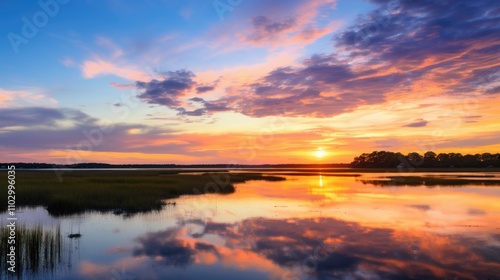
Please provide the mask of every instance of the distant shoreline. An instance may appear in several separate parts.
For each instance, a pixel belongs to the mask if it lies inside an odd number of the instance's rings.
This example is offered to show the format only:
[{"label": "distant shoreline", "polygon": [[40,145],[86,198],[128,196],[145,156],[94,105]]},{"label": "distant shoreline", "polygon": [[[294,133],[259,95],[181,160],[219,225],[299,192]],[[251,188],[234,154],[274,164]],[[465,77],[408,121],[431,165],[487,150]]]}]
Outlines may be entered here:
[{"label": "distant shoreline", "polygon": [[351,165],[347,163],[312,164],[257,164],[253,165],[249,164],[118,164],[96,163],[61,164],[39,163],[21,163],[0,163],[0,169],[4,169],[10,165],[14,165],[18,168],[31,169],[51,169],[55,168],[62,169],[108,169],[114,169],[118,168],[123,169],[152,169],[156,168],[167,169],[196,168],[218,169],[222,168],[227,169],[256,168],[349,168]]},{"label": "distant shoreline", "polygon": [[[51,171],[49,170],[63,171],[135,171],[148,170],[153,171],[170,170],[176,173],[207,172],[245,171],[254,172],[264,172],[268,171],[279,172],[299,172],[304,174],[311,173],[317,174],[318,172],[339,174],[346,173],[430,173],[448,173],[471,172],[500,172],[500,167],[465,168],[455,168],[451,167],[447,168],[438,167],[432,168],[378,168],[335,167],[320,165],[322,166],[313,166],[307,165],[308,167],[289,166],[285,167],[282,165],[277,166],[271,165],[262,166],[260,165],[253,166],[245,165],[228,167],[228,165],[224,166],[214,165],[195,166],[191,165],[181,165],[165,167],[141,167],[133,166],[121,167],[117,166],[101,167],[70,167],[66,166],[40,167],[28,167],[15,164],[17,170],[38,171]],[[7,170],[2,165],[0,163],[0,170]]]}]

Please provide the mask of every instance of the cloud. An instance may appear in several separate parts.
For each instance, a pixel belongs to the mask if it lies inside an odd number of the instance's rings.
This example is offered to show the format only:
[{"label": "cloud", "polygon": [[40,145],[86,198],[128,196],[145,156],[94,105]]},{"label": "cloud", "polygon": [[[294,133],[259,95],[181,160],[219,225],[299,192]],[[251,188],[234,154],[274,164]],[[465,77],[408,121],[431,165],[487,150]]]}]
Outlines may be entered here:
[{"label": "cloud", "polygon": [[0,129],[12,127],[40,127],[38,126],[54,127],[59,122],[68,120],[79,123],[88,123],[96,120],[79,111],[71,109],[61,109],[37,107],[27,107],[25,108],[8,108],[0,109]]},{"label": "cloud", "polygon": [[191,101],[198,103],[202,105],[202,109],[197,110],[201,110],[205,113],[210,113],[223,112],[232,110],[229,106],[228,102],[224,100],[220,101],[216,101],[212,102],[213,101],[207,101],[202,98],[196,97],[188,99]]},{"label": "cloud", "polygon": [[329,117],[353,110],[361,105],[381,103],[385,101],[385,94],[405,80],[404,75],[394,74],[377,77],[369,76],[373,71],[362,69],[355,69],[345,61],[338,59],[336,55],[315,55],[303,61],[301,65],[296,67],[281,67],[270,72],[265,76],[251,84],[243,87],[244,92],[238,98],[230,100],[223,98],[217,101],[228,101],[236,111],[254,117],[262,117],[280,114],[278,108],[288,116],[296,117],[300,116],[321,117]]},{"label": "cloud", "polygon": [[295,19],[291,18],[281,21],[276,21],[269,18],[265,16],[255,16],[252,21],[254,30],[253,33],[247,36],[247,40],[258,42],[275,40],[279,35],[295,27],[296,27],[297,23]]},{"label": "cloud", "polygon": [[9,108],[28,106],[38,106],[53,107],[57,105],[58,101],[46,94],[45,94],[43,90],[38,89],[16,90],[8,90],[0,88],[0,108],[4,107]]},{"label": "cloud", "polygon": [[[301,276],[317,279],[397,279],[414,278],[437,279],[456,276],[458,272],[486,279],[492,275],[498,257],[494,254],[495,250],[482,238],[457,235],[444,236],[424,234],[420,232],[399,231],[391,228],[376,228],[332,218],[315,218],[281,219],[251,218],[235,223],[219,223],[211,221],[202,224],[202,232],[188,235],[183,234],[183,223],[180,228],[145,234],[138,238],[139,244],[134,257],[148,256],[150,260],[169,266],[189,266],[189,271],[195,271],[205,264],[198,261],[201,255],[210,254],[214,256],[216,261],[227,268],[242,251],[246,253],[243,259],[248,262],[250,252],[259,258],[256,263],[263,264],[269,261],[284,270],[281,278],[302,278]],[[224,246],[206,241],[205,236],[215,236],[224,241]],[[472,260],[465,265],[456,266],[463,259]]]},{"label": "cloud", "polygon": [[[138,98],[150,104],[161,105],[177,111],[178,115],[197,117],[218,112],[231,111],[228,100],[207,101],[203,98],[195,97],[187,100],[193,102],[189,105],[181,99],[194,90],[198,93],[202,93],[214,90],[219,80],[214,81],[211,85],[196,86],[199,84],[195,81],[196,75],[188,70],[177,70],[177,71],[163,72],[164,78],[161,80],[154,79],[148,82],[136,81],[136,88],[141,92]],[[201,108],[186,108],[193,103],[201,105]]]},{"label": "cloud", "polygon": [[[298,61],[294,61],[302,53],[279,63],[279,67],[245,75],[239,72],[237,77],[218,86],[195,79],[201,77],[208,81],[219,75],[215,69],[184,80],[170,77],[170,73],[185,71],[194,74],[194,69],[168,72],[163,77],[152,80],[133,64],[115,61],[133,52],[121,49],[109,39],[100,36],[96,43],[107,51],[110,59],[103,55],[85,61],[82,66],[84,76],[88,78],[106,74],[112,74],[136,81],[135,86],[141,90],[141,98],[144,102],[168,107],[182,116],[200,117],[219,112],[235,112],[257,118],[281,114],[292,117],[332,117],[355,111],[364,106],[379,105],[404,97],[417,99],[444,94],[451,96],[473,94],[477,91],[487,94],[498,93],[499,61],[496,55],[500,49],[496,35],[499,30],[495,2],[486,0],[480,1],[448,0],[437,3],[422,1],[394,1],[372,0],[376,8],[371,12],[359,16],[353,24],[333,34],[332,22],[327,23],[324,16],[334,8],[336,1],[306,1],[293,0],[285,2],[273,1],[256,1],[243,3],[235,9],[223,23],[207,35],[210,47],[218,48],[229,41],[235,41],[236,47],[247,50],[253,47],[265,47],[276,50],[276,46],[284,47],[296,42],[302,50],[311,42],[329,33],[335,49],[329,53],[317,53]],[[157,52],[165,42],[175,42],[181,38],[170,34],[150,43]],[[199,101],[189,100],[191,93],[210,93],[210,97]],[[397,124],[407,127],[421,127],[427,125],[423,123]],[[146,55],[154,60],[160,56]]]},{"label": "cloud", "polygon": [[486,213],[486,212],[480,209],[477,209],[471,208],[469,209],[468,209],[467,213],[470,215],[485,215]]},{"label": "cloud", "polygon": [[[496,6],[493,1],[445,1],[438,4],[421,1],[373,1],[381,6],[367,15],[360,17],[356,24],[345,29],[333,38],[335,44],[344,54],[317,54],[303,60],[300,66],[286,66],[274,69],[253,83],[239,86],[241,99],[232,99],[231,106],[235,111],[254,117],[261,117],[275,115],[276,107],[286,108],[286,114],[291,116],[330,117],[355,110],[360,106],[384,103],[389,96],[404,94],[417,94],[413,88],[420,83],[428,84],[421,96],[437,93],[467,92],[477,91],[480,86],[489,85],[489,91],[495,92],[496,74],[498,70],[495,61],[500,61],[494,53],[500,49],[496,36],[500,28],[495,22],[496,14],[489,11]],[[276,33],[284,32],[294,26],[294,20],[276,21],[264,16],[253,22],[258,32],[252,35],[254,39],[265,38]],[[428,122],[423,121],[407,125],[413,127],[425,126]],[[361,34],[366,37],[362,41],[358,38]],[[374,32],[365,35],[370,29]]]},{"label": "cloud", "polygon": [[196,109],[190,111],[185,109],[186,108],[181,107],[176,109],[178,111],[178,115],[191,116],[197,117],[202,116],[206,114],[206,110],[202,108]]},{"label": "cloud", "polygon": [[196,143],[191,142],[175,140],[174,130],[166,129],[159,129],[154,127],[138,124],[117,123],[113,124],[105,123],[78,110],[63,108],[52,108],[29,107],[25,108],[0,108],[0,146],[11,149],[40,150],[53,150],[66,151],[66,155],[77,154],[81,152],[117,152],[140,153],[154,153],[175,154],[188,153],[188,147]]},{"label": "cloud", "polygon": [[[336,1],[330,0],[306,1],[296,0],[282,1],[272,0],[270,1],[248,1],[241,4],[240,8],[234,10],[222,24],[216,26],[207,35],[211,43],[210,47],[222,52],[244,49],[251,47],[292,48],[302,47],[315,41],[324,36],[332,33],[341,24],[337,21],[324,22],[322,15],[334,9]],[[225,32],[220,32],[220,30],[225,30]]]},{"label": "cloud", "polygon": [[495,86],[497,87],[490,88],[486,90],[486,93],[489,94],[499,94],[500,92],[500,86]]},{"label": "cloud", "polygon": [[253,24],[251,33],[244,38],[244,43],[259,46],[264,46],[269,45],[276,47],[287,45],[307,45],[326,35],[330,34],[341,25],[339,22],[333,22],[324,27],[319,27],[314,23],[311,22],[303,24],[298,23],[305,20],[298,17],[288,18],[280,20],[265,16],[259,15],[252,19]]},{"label": "cloud", "polygon": [[420,204],[418,205],[409,205],[407,206],[413,208],[423,211],[427,211],[431,209],[432,208],[428,205],[422,204],[420,206]]},{"label": "cloud", "polygon": [[81,70],[83,74],[83,77],[88,79],[103,75],[113,75],[130,80],[149,80],[150,78],[147,74],[139,70],[135,67],[116,63],[112,61],[107,60],[100,58],[94,58],[96,59],[87,60],[83,62],[81,66]]},{"label": "cloud", "polygon": [[201,86],[196,88],[197,93],[203,93],[211,91],[212,91],[216,88],[213,86]]},{"label": "cloud", "polygon": [[[27,161],[37,158],[52,162],[68,163],[89,162],[125,163],[129,162],[158,163],[170,162],[175,163],[224,163],[237,161],[243,164],[260,163],[281,163],[285,159],[292,161],[302,160],[304,155],[295,153],[305,147],[311,147],[311,143],[322,135],[311,132],[287,133],[279,132],[287,126],[285,120],[276,119],[259,121],[262,134],[255,134],[239,121],[240,116],[234,115],[226,122],[220,125],[209,134],[203,132],[191,133],[183,131],[179,118],[170,120],[162,120],[159,126],[134,123],[108,123],[77,110],[64,108],[50,109],[33,107],[35,108],[0,109],[0,148],[10,152],[4,155],[6,159]],[[109,103],[110,113],[123,111],[127,107],[116,107]],[[204,109],[197,112],[209,114]],[[10,116],[23,116],[14,119]],[[66,162],[69,156],[72,162]],[[212,109],[211,104],[206,107]],[[294,139],[292,144],[289,139]]]},{"label": "cloud", "polygon": [[196,84],[194,80],[195,76],[193,72],[186,70],[180,70],[176,71],[171,71],[164,73],[164,79],[160,80],[154,79],[148,82],[142,82],[140,81],[136,82],[136,87],[143,92],[137,97],[143,100],[150,104],[162,105],[172,107],[176,107],[181,104],[179,98],[184,95],[187,91],[191,90]]},{"label": "cloud", "polygon": [[[161,232],[151,233],[137,239],[141,245],[133,250],[133,256],[141,256],[145,255],[151,258],[156,258],[161,257],[163,264],[179,267],[184,267],[193,263],[194,261],[195,250],[189,246],[186,246],[180,239],[176,238],[177,232],[176,230],[169,230]],[[203,249],[207,249],[206,246],[201,245]]]},{"label": "cloud", "polygon": [[465,92],[472,90],[478,85],[466,84],[476,77],[475,71],[490,72],[498,71],[495,61],[500,60],[494,55],[500,48],[497,37],[500,27],[497,23],[498,19],[495,1],[485,0],[481,1],[453,0],[435,2],[431,1],[414,1],[406,0],[396,1],[374,0],[380,7],[367,15],[362,17],[357,23],[335,36],[334,40],[337,47],[350,53],[351,58],[364,58],[373,63],[383,63],[395,70],[402,71],[416,71],[424,68],[427,72],[427,78],[438,82],[448,78],[449,85],[444,87],[450,90]]},{"label": "cloud", "polygon": [[428,121],[421,119],[419,120],[414,122],[403,126],[406,127],[412,127],[414,128],[419,127],[423,127],[427,126],[428,122]]},{"label": "cloud", "polygon": [[466,135],[468,136],[463,135],[455,138],[446,139],[441,142],[437,144],[437,148],[444,149],[449,149],[453,148],[458,149],[462,149],[467,148],[468,151],[476,149],[480,152],[484,152],[484,146],[492,146],[494,147],[499,144],[500,135],[500,131],[494,131],[492,132],[479,132],[474,135]]},{"label": "cloud", "polygon": [[129,89],[133,89],[135,88],[135,84],[122,84],[115,82],[111,82],[110,85],[118,89],[122,90]]},{"label": "cloud", "polygon": [[480,118],[482,118],[482,116],[480,115],[473,115],[469,116],[462,116],[462,119],[463,117],[465,123],[477,123]]},{"label": "cloud", "polygon": [[205,84],[201,85],[196,88],[196,92],[199,94],[209,92],[215,90],[217,86],[221,80],[220,76],[219,78],[214,81],[213,82],[209,84]]}]

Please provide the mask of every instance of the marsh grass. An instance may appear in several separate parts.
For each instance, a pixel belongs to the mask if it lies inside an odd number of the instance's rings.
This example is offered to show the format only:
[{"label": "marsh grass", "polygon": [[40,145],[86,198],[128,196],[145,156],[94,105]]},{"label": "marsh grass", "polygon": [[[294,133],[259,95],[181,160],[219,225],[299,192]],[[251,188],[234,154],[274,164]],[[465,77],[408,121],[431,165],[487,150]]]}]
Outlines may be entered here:
[{"label": "marsh grass", "polygon": [[486,168],[457,168],[459,167],[451,168],[425,168],[419,167],[411,168],[403,168],[402,170],[398,168],[363,168],[355,167],[357,168],[331,167],[316,167],[314,168],[259,168],[247,169],[256,172],[268,172],[270,171],[275,172],[280,171],[293,172],[297,172],[301,174],[313,174],[317,175],[321,172],[328,173],[333,176],[338,176],[339,174],[354,173],[402,173],[400,172],[409,173],[427,173],[431,172],[446,173],[452,173],[475,172],[485,173],[500,172],[500,167]]},{"label": "marsh grass", "polygon": [[[115,170],[75,170],[65,173],[61,183],[54,171],[19,170],[16,173],[16,201],[17,207],[24,206],[44,206],[53,215],[60,215],[80,213],[87,211],[111,211],[115,209],[122,209],[129,213],[145,212],[155,210],[160,210],[165,204],[164,200],[178,197],[182,195],[189,195],[211,193],[229,194],[235,191],[234,183],[241,183],[251,180],[266,180],[273,181],[284,180],[284,178],[275,176],[267,176],[257,173],[222,173],[180,174],[176,172],[144,170],[119,171]],[[7,210],[6,197],[6,192],[1,192],[0,197],[0,205],[2,210]]]},{"label": "marsh grass", "polygon": [[[390,176],[371,179],[367,180],[364,179],[358,180],[364,184],[370,184],[378,186],[425,186],[429,187],[448,186],[452,187],[472,185],[491,186],[500,186],[500,178],[497,178],[489,176],[482,176],[478,175],[474,176],[470,176],[461,175],[459,176],[451,176],[447,177],[441,176]],[[465,178],[470,177],[470,179]]]},{"label": "marsh grass", "polygon": [[10,246],[7,241],[10,233],[10,229],[6,227],[0,227],[0,252],[3,252],[0,256],[0,270],[1,268],[0,278],[5,278],[14,276],[21,280],[28,276],[26,274],[32,275],[40,273],[53,273],[62,262],[64,249],[64,242],[59,225],[52,229],[45,228],[41,225],[29,226],[21,225],[17,225],[15,238],[16,254],[16,273],[7,272],[7,254]]}]

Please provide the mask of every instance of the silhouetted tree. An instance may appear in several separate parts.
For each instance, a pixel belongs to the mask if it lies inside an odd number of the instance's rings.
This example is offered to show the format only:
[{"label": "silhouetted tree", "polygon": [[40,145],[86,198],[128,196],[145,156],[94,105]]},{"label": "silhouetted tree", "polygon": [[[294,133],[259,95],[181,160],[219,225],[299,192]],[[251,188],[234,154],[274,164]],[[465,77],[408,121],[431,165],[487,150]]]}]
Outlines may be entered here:
[{"label": "silhouetted tree", "polygon": [[423,165],[426,167],[436,167],[437,163],[437,161],[436,157],[437,157],[436,153],[432,152],[433,151],[429,151],[424,154],[424,160]]},{"label": "silhouetted tree", "polygon": [[365,153],[355,158],[351,164],[352,167],[372,167],[376,168],[401,167],[439,167],[443,168],[454,167],[500,167],[500,153],[494,154],[489,153],[470,155],[471,154],[463,155],[460,153],[443,153],[437,154],[431,151],[426,152],[423,156],[416,152],[412,152],[405,156],[400,153],[397,153],[385,151],[375,151],[369,154]]},{"label": "silhouetted tree", "polygon": [[407,159],[410,163],[411,165],[416,167],[421,166],[423,165],[424,161],[424,157],[419,154],[415,152],[413,152],[408,154]]}]

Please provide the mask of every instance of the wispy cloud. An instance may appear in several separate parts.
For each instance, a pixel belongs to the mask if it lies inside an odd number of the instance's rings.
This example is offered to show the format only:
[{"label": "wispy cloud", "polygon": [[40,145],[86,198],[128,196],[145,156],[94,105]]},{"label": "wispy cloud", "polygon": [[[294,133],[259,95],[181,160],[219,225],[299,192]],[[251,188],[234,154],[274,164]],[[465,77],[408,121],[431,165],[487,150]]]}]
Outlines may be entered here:
[{"label": "wispy cloud", "polygon": [[427,126],[428,122],[428,121],[421,119],[419,120],[418,120],[412,123],[405,125],[405,127],[415,127],[413,128],[419,127],[423,127]]},{"label": "wispy cloud", "polygon": [[82,63],[81,68],[84,78],[94,78],[101,75],[113,75],[124,78],[130,80],[148,80],[150,77],[144,72],[132,66],[122,65],[117,65],[110,61],[100,58],[96,58],[91,60],[87,60]]},{"label": "wispy cloud", "polygon": [[36,88],[30,88],[23,90],[8,90],[0,88],[0,108],[5,107],[11,108],[16,107],[33,106],[38,105],[36,106],[55,107],[59,102],[54,98],[47,94],[43,90]]}]

